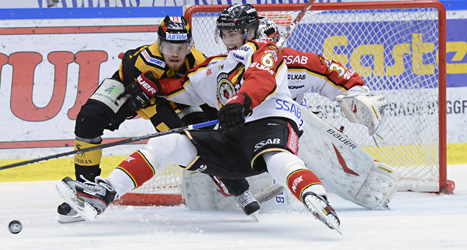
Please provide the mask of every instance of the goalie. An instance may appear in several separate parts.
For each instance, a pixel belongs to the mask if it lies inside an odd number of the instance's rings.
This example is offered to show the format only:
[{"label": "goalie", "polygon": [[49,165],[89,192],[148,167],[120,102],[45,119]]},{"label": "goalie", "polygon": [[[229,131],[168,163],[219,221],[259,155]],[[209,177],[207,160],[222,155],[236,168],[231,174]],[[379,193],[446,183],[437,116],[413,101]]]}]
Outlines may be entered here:
[{"label": "goalie", "polygon": [[[341,134],[348,142],[352,141],[340,132],[305,109],[303,113],[306,126],[302,126],[305,138],[301,138],[299,156],[304,160],[308,167],[316,173],[326,187],[343,198],[351,201],[366,208],[375,209],[386,205],[394,191],[399,177],[395,169],[383,163],[374,161],[360,147],[347,157],[348,162],[361,162],[354,167],[364,174],[357,177],[349,174],[339,175],[332,169],[336,166],[340,167],[340,163],[332,162],[331,158],[336,158],[334,150],[323,150],[327,147],[319,144],[336,144],[340,142],[333,142],[331,138]],[[304,104],[305,94],[310,91],[317,93],[333,101],[337,101],[345,115],[350,122],[362,124],[367,127],[370,136],[374,136],[383,123],[384,119],[384,112],[387,102],[383,96],[373,94],[358,74],[340,63],[333,60],[327,60],[323,56],[313,53],[306,53],[288,48],[281,48],[288,68],[288,85],[293,98],[298,102]],[[258,37],[277,43],[280,37],[279,29],[273,20],[265,17],[261,19],[258,31]],[[328,159],[323,161],[323,157],[316,157],[317,150],[322,154],[328,153]],[[331,130],[334,136],[325,136]]]},{"label": "goalie", "polygon": [[[365,84],[362,78],[355,72],[351,69],[346,67],[339,62],[332,60],[327,60],[323,56],[313,53],[307,53],[288,48],[281,48],[288,68],[288,85],[291,92],[292,96],[297,102],[302,103],[306,93],[310,90],[323,96],[332,101],[336,100],[348,119],[354,123],[359,123],[365,125],[368,129],[369,135],[374,136],[379,127],[382,125],[383,117],[382,112],[388,103],[382,95],[374,95]],[[279,28],[272,19],[265,17],[261,19],[258,31],[259,38],[269,40],[277,43],[280,37]]]}]

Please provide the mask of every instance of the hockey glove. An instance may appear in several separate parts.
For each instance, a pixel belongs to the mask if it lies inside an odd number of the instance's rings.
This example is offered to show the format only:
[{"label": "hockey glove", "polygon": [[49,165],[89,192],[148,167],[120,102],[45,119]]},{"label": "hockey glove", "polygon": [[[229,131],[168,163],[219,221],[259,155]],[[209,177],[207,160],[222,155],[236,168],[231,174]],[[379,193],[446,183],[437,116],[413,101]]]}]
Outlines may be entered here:
[{"label": "hockey glove", "polygon": [[138,111],[139,110],[150,102],[151,98],[156,96],[156,94],[160,92],[161,86],[158,80],[154,76],[151,72],[144,72],[139,76],[137,77],[136,81],[126,86],[124,93],[119,96],[119,98],[128,97],[127,101],[130,109],[134,111]]},{"label": "hockey glove", "polygon": [[245,120],[245,116],[252,114],[251,105],[251,99],[248,95],[242,94],[236,94],[230,98],[227,102],[218,112],[218,116],[220,125],[224,131],[229,132],[236,129],[244,126]]},{"label": "hockey glove", "polygon": [[355,123],[359,123],[365,125],[368,129],[370,136],[374,136],[383,123],[384,119],[384,111],[388,104],[384,96],[371,93],[367,86],[355,86],[349,90],[346,94],[338,95],[336,99],[339,105],[349,121]]}]

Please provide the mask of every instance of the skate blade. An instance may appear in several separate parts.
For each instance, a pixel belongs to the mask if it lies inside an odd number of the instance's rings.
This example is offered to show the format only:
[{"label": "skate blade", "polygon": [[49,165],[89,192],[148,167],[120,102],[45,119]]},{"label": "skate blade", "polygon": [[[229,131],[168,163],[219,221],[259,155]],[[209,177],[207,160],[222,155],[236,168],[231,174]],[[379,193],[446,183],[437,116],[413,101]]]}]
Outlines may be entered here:
[{"label": "skate blade", "polygon": [[335,230],[336,231],[340,234],[342,235],[342,233],[340,230],[339,226],[336,221],[329,218],[326,215],[322,210],[318,208],[321,202],[318,198],[314,197],[307,197],[306,196],[305,201],[307,207],[312,213],[315,217],[317,219],[322,222],[331,229]]},{"label": "skate blade", "polygon": [[73,223],[85,221],[85,219],[78,214],[77,215],[71,216],[63,215],[59,215],[58,220],[58,222],[62,224]]},{"label": "skate blade", "polygon": [[62,180],[60,183],[56,185],[56,188],[61,197],[86,221],[94,221],[97,216],[97,210],[91,205],[88,202],[84,201],[84,207],[77,205],[75,201],[77,197],[75,192],[65,183]]},{"label": "skate blade", "polygon": [[259,220],[257,216],[259,212],[257,211],[255,211],[255,212],[249,215],[247,215],[255,221],[255,222],[259,222]]}]

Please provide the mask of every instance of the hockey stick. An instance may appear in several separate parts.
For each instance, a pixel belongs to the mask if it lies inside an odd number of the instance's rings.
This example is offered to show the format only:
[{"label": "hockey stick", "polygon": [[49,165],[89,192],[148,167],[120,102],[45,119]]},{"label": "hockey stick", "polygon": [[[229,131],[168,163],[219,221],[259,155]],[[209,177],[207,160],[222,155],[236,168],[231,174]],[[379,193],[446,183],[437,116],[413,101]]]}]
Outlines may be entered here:
[{"label": "hockey stick", "polygon": [[278,195],[284,191],[284,187],[278,184],[272,184],[272,185],[264,189],[253,194],[254,197],[261,203],[265,202],[273,198]]},{"label": "hockey stick", "polygon": [[195,124],[177,128],[171,129],[166,131],[158,132],[146,135],[121,140],[92,147],[70,151],[38,158],[30,160],[15,163],[3,166],[0,167],[0,170],[7,169],[29,164],[48,160],[62,157],[71,155],[83,153],[87,152],[111,147],[126,144],[156,137],[166,135],[172,133],[177,133],[186,131],[196,129],[202,128],[218,124],[220,122],[217,120],[214,120]]},{"label": "hockey stick", "polygon": [[[282,192],[283,192],[284,188],[278,184],[273,184],[253,194],[253,196],[257,199],[259,203],[262,203],[271,199],[276,196]],[[231,196],[228,192],[227,188],[220,178],[215,176],[209,175],[213,182],[217,185],[218,189],[217,191],[221,193],[223,196],[227,197]]]},{"label": "hockey stick", "polygon": [[301,10],[292,22],[291,22],[290,26],[286,28],[286,30],[285,34],[281,35],[278,42],[275,44],[280,48],[284,47],[283,46],[285,41],[286,41],[298,24],[302,19],[307,11],[311,8],[315,0],[309,0]]}]

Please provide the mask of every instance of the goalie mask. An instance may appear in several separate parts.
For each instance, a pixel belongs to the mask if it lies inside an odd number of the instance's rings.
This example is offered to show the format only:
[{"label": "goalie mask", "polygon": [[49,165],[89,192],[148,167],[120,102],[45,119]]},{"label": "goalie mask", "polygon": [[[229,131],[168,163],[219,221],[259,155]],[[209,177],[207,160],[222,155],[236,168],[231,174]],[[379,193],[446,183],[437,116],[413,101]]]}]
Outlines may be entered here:
[{"label": "goalie mask", "polygon": [[171,55],[175,53],[180,53],[187,54],[191,53],[192,41],[192,34],[190,26],[184,17],[172,17],[166,16],[160,25],[158,29],[158,34],[159,48],[162,54]]},{"label": "goalie mask", "polygon": [[222,40],[222,31],[225,30],[242,31],[244,39],[250,38],[250,40],[255,38],[255,34],[258,27],[259,23],[258,15],[256,9],[252,5],[248,4],[233,4],[223,10],[216,22],[217,29],[216,30],[216,43],[219,36]]},{"label": "goalie mask", "polygon": [[279,29],[275,22],[271,19],[266,17],[262,17],[258,28],[257,34],[259,39],[264,39],[277,43],[280,37],[280,34]]}]

